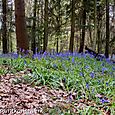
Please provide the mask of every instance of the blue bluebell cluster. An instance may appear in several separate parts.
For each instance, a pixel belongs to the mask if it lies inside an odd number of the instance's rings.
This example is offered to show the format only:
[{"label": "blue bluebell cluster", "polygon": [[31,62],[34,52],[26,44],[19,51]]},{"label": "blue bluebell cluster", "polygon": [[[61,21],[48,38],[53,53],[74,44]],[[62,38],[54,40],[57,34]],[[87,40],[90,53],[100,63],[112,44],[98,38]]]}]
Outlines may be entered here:
[{"label": "blue bluebell cluster", "polygon": [[90,73],[90,77],[93,78],[95,77],[95,72],[93,71],[91,72]]},{"label": "blue bluebell cluster", "polygon": [[[56,52],[51,53],[47,52],[42,53],[42,51],[38,53],[37,53],[32,56],[32,59],[30,58],[31,61],[28,62],[25,57],[26,57],[27,53],[25,56],[21,56],[15,53],[8,54],[4,54],[0,55],[0,57],[17,58],[22,60],[18,62],[19,67],[22,62],[26,66],[28,66],[33,69],[34,68],[33,72],[36,69],[33,76],[42,76],[37,78],[42,78],[41,82],[45,81],[44,84],[48,82],[48,83],[52,82],[51,83],[51,85],[57,86],[55,85],[59,86],[59,82],[62,81],[64,84],[66,89],[69,90],[80,90],[78,89],[82,90],[84,87],[87,91],[91,90],[92,93],[98,92],[98,91],[102,93],[102,92],[106,91],[107,88],[112,86],[111,84],[111,80],[109,80],[111,76],[114,76],[115,66],[109,59],[105,59],[98,61],[96,59],[92,54],[86,53],[79,53],[77,52],[71,53],[67,51],[68,52],[54,53]],[[109,100],[104,99],[100,99],[101,102],[104,103],[108,101]],[[55,83],[52,83],[54,81],[56,81],[57,82]],[[54,79],[52,81],[51,77],[52,78]],[[46,81],[44,80],[48,79],[47,81]],[[22,52],[24,52],[23,49]],[[33,63],[33,65],[30,64]],[[49,80],[50,78],[50,81],[48,81]],[[105,88],[104,90],[102,89]]]},{"label": "blue bluebell cluster", "polygon": [[103,67],[102,70],[102,74],[105,74],[103,73],[109,70],[105,67]]},{"label": "blue bluebell cluster", "polygon": [[89,89],[89,85],[90,84],[86,83],[86,88]]},{"label": "blue bluebell cluster", "polygon": [[100,98],[100,101],[102,104],[111,102],[107,99],[102,98],[101,100]]},{"label": "blue bluebell cluster", "polygon": [[83,72],[80,72],[79,76],[80,74],[80,76],[84,76]]}]

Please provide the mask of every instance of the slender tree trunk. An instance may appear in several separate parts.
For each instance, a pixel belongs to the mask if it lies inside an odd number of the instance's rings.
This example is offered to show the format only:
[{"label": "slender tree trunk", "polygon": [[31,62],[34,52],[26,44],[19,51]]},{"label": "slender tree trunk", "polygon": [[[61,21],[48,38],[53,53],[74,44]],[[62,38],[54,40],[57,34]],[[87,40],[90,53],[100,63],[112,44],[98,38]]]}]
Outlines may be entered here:
[{"label": "slender tree trunk", "polygon": [[[40,6],[41,11],[40,14],[41,12],[40,19],[40,23],[43,24],[44,24],[45,19],[41,18],[44,17],[44,1],[41,1],[41,8]],[[42,52],[43,51],[44,43],[45,39],[44,41],[44,35],[43,35],[41,40],[41,44],[43,44],[41,47]],[[42,34],[44,34],[44,30],[43,29]],[[44,28],[44,27],[43,26],[43,28]]]},{"label": "slender tree trunk", "polygon": [[96,50],[96,46],[97,34],[97,0],[94,0],[94,33],[93,46],[93,50],[95,51]]},{"label": "slender tree trunk", "polygon": [[[8,45],[7,43],[8,51],[11,52],[13,51],[12,46],[12,32],[13,28],[12,30],[13,25],[12,21],[13,15],[12,17],[13,11],[13,5],[12,0],[11,0],[11,4],[10,5],[6,4],[8,5],[9,16],[8,14],[9,18],[9,19],[8,23],[7,21],[9,28],[7,31],[7,39]],[[13,42],[14,42],[14,41],[13,40]]]},{"label": "slender tree trunk", "polygon": [[33,14],[34,12],[33,17],[33,22],[32,31],[32,35],[31,48],[33,52],[34,55],[36,52],[36,10],[37,0],[34,0],[34,5]]},{"label": "slender tree trunk", "polygon": [[29,43],[27,35],[26,25],[25,14],[25,7],[24,0],[15,0],[15,17],[16,31],[17,45],[17,50],[19,51],[21,49],[25,50],[25,51],[29,49]]},{"label": "slender tree trunk", "polygon": [[106,40],[105,53],[105,57],[108,58],[109,56],[109,38],[110,34],[109,27],[109,0],[106,0]]},{"label": "slender tree trunk", "polygon": [[98,39],[97,42],[98,40],[97,46],[98,44],[98,53],[100,54],[102,49],[102,45],[101,32],[101,23],[102,19],[101,14],[101,9],[100,8],[102,7],[98,6],[97,9],[98,13],[97,18],[97,25],[98,23],[97,30],[97,35]]},{"label": "slender tree trunk", "polygon": [[100,34],[101,34],[100,28],[97,29],[98,42],[98,52],[100,55],[102,47],[102,43],[100,42],[102,42]]},{"label": "slender tree trunk", "polygon": [[[115,0],[114,0],[113,13],[113,17],[112,17],[114,28],[115,26]],[[113,31],[113,38],[115,38],[115,28]]]},{"label": "slender tree trunk", "polygon": [[[92,28],[93,27],[89,26],[88,30],[89,32],[89,42],[91,48],[93,43],[92,36]],[[90,25],[91,21],[90,16],[89,19],[88,24]]]},{"label": "slender tree trunk", "polygon": [[72,7],[71,20],[71,34],[69,48],[69,50],[72,54],[73,52],[74,40],[75,26],[75,6],[76,0],[72,0]]},{"label": "slender tree trunk", "polygon": [[43,51],[44,53],[47,49],[48,41],[48,0],[45,0],[45,4],[44,13],[45,11],[44,18],[44,40],[43,47]]},{"label": "slender tree trunk", "polygon": [[41,41],[39,33],[40,29],[40,0],[38,3],[37,14],[38,19],[37,17],[38,20],[37,25],[38,30],[37,37],[38,42],[37,47],[38,47],[37,52],[40,52],[41,48],[40,45]]},{"label": "slender tree trunk", "polygon": [[61,19],[61,14],[60,16],[61,12],[61,9],[60,11],[61,7],[61,3],[60,5],[61,0],[58,0],[57,2],[59,11],[58,9],[58,11],[57,24],[57,31],[56,29],[57,33],[56,43],[57,41],[56,46],[56,51],[58,54],[59,50],[59,39],[60,33],[60,29],[61,21],[60,23]]},{"label": "slender tree trunk", "polygon": [[12,14],[13,8],[13,3],[11,3],[11,7],[10,12],[11,10],[10,17],[10,28],[9,35],[10,39],[9,37],[10,41],[10,44],[9,42],[10,46],[10,50],[12,53],[13,49],[13,45],[12,34],[12,28],[13,30],[12,26],[13,28],[12,21],[13,15],[12,17],[13,12]]},{"label": "slender tree trunk", "polygon": [[85,6],[86,2],[87,1],[83,0],[83,12],[82,19],[83,17],[82,22],[82,27],[83,25],[82,30],[82,34],[80,42],[80,46],[79,53],[83,52],[84,45],[85,37],[85,32],[86,18],[86,4]]},{"label": "slender tree trunk", "polygon": [[2,43],[3,49],[3,53],[5,53],[3,54],[8,53],[8,49],[7,36],[7,29],[6,25],[7,17],[6,19],[7,9],[7,0],[2,0],[2,9],[3,15],[2,28],[3,28],[2,33],[2,37],[3,45]]}]

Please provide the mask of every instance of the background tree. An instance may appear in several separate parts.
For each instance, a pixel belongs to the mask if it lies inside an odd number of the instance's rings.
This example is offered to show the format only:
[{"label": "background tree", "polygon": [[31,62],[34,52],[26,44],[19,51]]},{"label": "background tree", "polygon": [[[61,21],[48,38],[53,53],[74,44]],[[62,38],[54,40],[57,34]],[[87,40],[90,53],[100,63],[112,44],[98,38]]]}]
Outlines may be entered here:
[{"label": "background tree", "polygon": [[25,13],[25,9],[24,0],[15,0],[15,17],[16,31],[17,46],[18,50],[20,49],[20,48],[26,51],[27,50],[29,49],[28,37],[27,36],[26,26]]},{"label": "background tree", "polygon": [[98,45],[97,52],[100,53],[101,53],[102,46],[102,42],[101,31],[101,27],[103,14],[102,6],[100,5],[98,5],[97,8],[97,47]]},{"label": "background tree", "polygon": [[37,7],[37,0],[34,0],[33,14],[33,20],[32,31],[32,35],[31,44],[31,48],[33,52],[34,55],[36,52],[36,15],[37,11],[36,13]]},{"label": "background tree", "polygon": [[95,51],[96,50],[96,46],[97,34],[97,0],[94,0],[94,33],[93,46],[93,50]]},{"label": "background tree", "polygon": [[7,20],[7,0],[2,0],[2,9],[3,15],[2,28],[2,36],[3,46],[2,44],[3,48],[3,53],[8,53],[7,39],[7,28],[6,24]]},{"label": "background tree", "polygon": [[76,0],[72,0],[71,3],[71,34],[69,47],[69,51],[73,53],[74,39],[75,25],[75,8]]},{"label": "background tree", "polygon": [[109,56],[109,34],[110,36],[109,27],[109,0],[106,0],[106,40],[105,53],[106,58],[110,57]]},{"label": "background tree", "polygon": [[47,49],[48,41],[48,0],[45,0],[45,4],[44,13],[44,38],[43,47],[43,51],[44,53]]},{"label": "background tree", "polygon": [[[106,1],[104,0],[80,0],[76,1],[68,0],[49,0],[44,1],[40,0],[26,0],[25,6],[25,14],[17,13],[17,15],[19,15],[20,19],[18,18],[18,22],[20,20],[18,27],[15,23],[14,13],[16,13],[16,11],[14,11],[14,1],[12,0],[8,0],[7,3],[7,15],[6,13],[7,21],[6,25],[7,33],[6,31],[7,37],[7,50],[10,51],[16,51],[16,42],[17,40],[17,45],[21,44],[20,47],[26,46],[33,51],[34,55],[36,53],[35,48],[39,49],[36,51],[40,51],[40,50],[49,52],[54,51],[58,53],[61,52],[68,51],[68,50],[72,52],[76,51],[79,52],[83,52],[84,50],[84,45],[86,45],[99,53],[105,53],[106,42]],[[114,5],[115,1],[114,0],[110,0],[109,9],[109,15],[110,13],[109,20],[110,33],[109,40],[109,53],[111,49],[114,47],[115,37],[114,21]],[[3,20],[1,17],[3,16],[3,12],[2,7],[0,7],[0,27]],[[2,34],[1,32],[0,48],[3,49]],[[17,33],[17,30],[22,34],[17,35],[19,39],[16,39],[15,32]],[[19,7],[20,12],[24,12],[24,11],[21,10],[23,6],[23,2]],[[15,26],[19,28],[15,31]],[[2,1],[0,1],[1,6],[2,6]],[[74,2],[76,3],[72,5],[73,1]],[[72,18],[72,14],[73,16],[75,18]],[[23,28],[25,30],[22,32]],[[21,17],[23,17],[24,16],[23,20]],[[25,27],[21,26],[20,25],[25,25],[23,26]],[[16,19],[17,21],[17,16]]]},{"label": "background tree", "polygon": [[83,0],[83,4],[82,2],[83,6],[82,17],[82,34],[80,42],[80,46],[79,53],[83,52],[85,39],[85,33],[86,19],[86,5],[87,1],[85,0]]}]

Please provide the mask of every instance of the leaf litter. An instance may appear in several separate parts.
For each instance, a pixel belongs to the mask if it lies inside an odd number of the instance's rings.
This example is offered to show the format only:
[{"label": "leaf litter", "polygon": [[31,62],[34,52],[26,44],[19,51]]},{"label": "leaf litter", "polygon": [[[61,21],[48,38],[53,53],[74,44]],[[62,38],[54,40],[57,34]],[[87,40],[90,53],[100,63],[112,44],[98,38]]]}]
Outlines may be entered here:
[{"label": "leaf litter", "polygon": [[[89,107],[89,106],[94,107],[103,111],[103,115],[111,115],[111,113],[109,110],[107,111],[102,108],[104,107],[98,107],[96,103],[93,101],[86,99],[82,99],[76,100],[77,93],[73,92],[67,92],[63,90],[59,89],[52,89],[46,86],[36,86],[32,87],[30,84],[26,84],[22,83],[14,84],[13,82],[16,78],[20,78],[20,80],[23,73],[24,75],[24,72],[20,72],[22,73],[14,74],[16,75],[12,74],[1,75],[0,78],[0,115],[6,115],[4,114],[15,115],[28,115],[50,115],[49,110],[57,107],[61,109],[59,110],[69,110],[74,114],[76,115],[79,114],[78,110],[82,110]],[[102,96],[98,94],[97,97],[101,97]]]}]

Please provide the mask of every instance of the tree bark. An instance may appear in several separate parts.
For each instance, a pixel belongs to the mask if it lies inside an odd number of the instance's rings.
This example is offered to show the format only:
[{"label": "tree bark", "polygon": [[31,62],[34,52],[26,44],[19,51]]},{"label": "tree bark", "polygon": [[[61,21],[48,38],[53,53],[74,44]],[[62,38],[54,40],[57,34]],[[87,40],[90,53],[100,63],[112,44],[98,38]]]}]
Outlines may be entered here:
[{"label": "tree bark", "polygon": [[83,52],[84,45],[85,37],[85,32],[86,18],[86,2],[87,1],[83,0],[83,11],[82,18],[83,16],[82,23],[82,27],[83,25],[82,30],[82,34],[80,42],[80,46],[79,53]]},{"label": "tree bark", "polygon": [[61,3],[60,5],[61,1],[62,0],[58,0],[57,3],[58,8],[57,11],[58,14],[56,18],[56,23],[57,21],[56,26],[56,38],[57,36],[56,41],[56,51],[58,54],[59,50],[59,40],[60,34],[61,20]]},{"label": "tree bark", "polygon": [[24,0],[15,0],[15,18],[16,32],[17,45],[17,49],[19,52],[20,49],[25,50],[25,51],[29,49],[29,43],[27,35],[26,25],[25,14],[25,7]]},{"label": "tree bark", "polygon": [[74,0],[72,0],[72,8],[71,21],[71,34],[69,48],[69,50],[72,54],[73,52],[74,40],[75,26],[75,5],[76,1]]},{"label": "tree bark", "polygon": [[102,49],[102,45],[101,32],[101,23],[102,19],[101,12],[101,6],[98,6],[97,9],[98,12],[97,17],[97,25],[98,23],[97,30],[97,37],[98,37],[97,42],[98,50],[97,48],[99,55],[101,53]]},{"label": "tree bark", "polygon": [[33,52],[34,55],[36,52],[36,11],[37,5],[36,7],[37,3],[37,0],[34,0],[34,5],[33,14],[34,12],[33,16],[33,20],[32,33],[32,37],[31,44],[31,48]]},{"label": "tree bark", "polygon": [[[40,52],[41,49],[40,44],[41,46],[41,42],[40,31],[39,33],[40,29],[40,22],[41,24],[40,19],[40,10],[41,12],[40,7],[40,1],[38,1],[38,3],[37,8],[38,6],[37,11],[37,21],[38,19],[37,26],[38,29],[37,34],[37,41],[38,39],[37,47],[37,49],[38,47],[37,52]],[[42,5],[41,4],[41,6],[42,6]]]},{"label": "tree bark", "polygon": [[45,6],[44,10],[45,14],[44,15],[44,36],[43,49],[43,53],[47,50],[48,40],[48,0],[45,0]]},{"label": "tree bark", "polygon": [[8,53],[8,48],[7,44],[8,46],[7,41],[7,29],[6,25],[7,17],[6,19],[7,9],[7,0],[2,0],[2,11],[3,15],[2,28],[3,29],[2,32],[2,39],[3,45],[2,43],[3,51],[4,55],[6,53]]},{"label": "tree bark", "polygon": [[96,50],[96,46],[97,34],[97,0],[94,0],[94,33],[93,46],[93,50],[95,51]]},{"label": "tree bark", "polygon": [[109,56],[109,38],[110,34],[109,27],[109,0],[106,0],[106,40],[105,53],[105,57],[108,58]]}]

